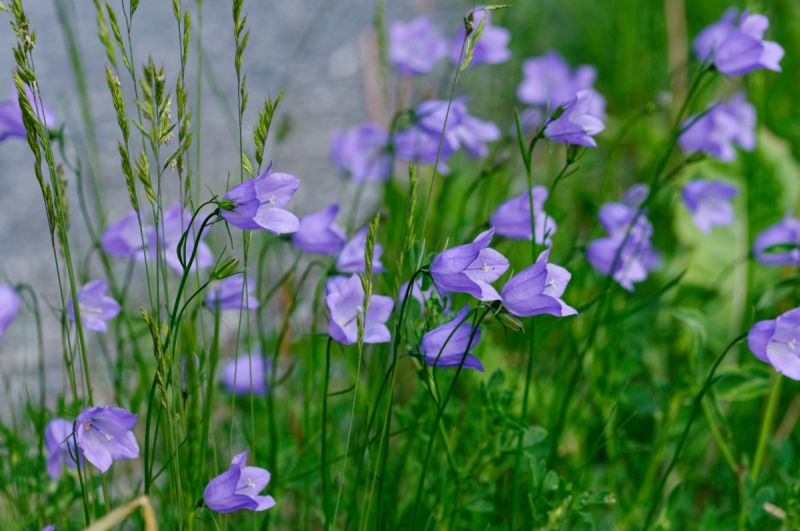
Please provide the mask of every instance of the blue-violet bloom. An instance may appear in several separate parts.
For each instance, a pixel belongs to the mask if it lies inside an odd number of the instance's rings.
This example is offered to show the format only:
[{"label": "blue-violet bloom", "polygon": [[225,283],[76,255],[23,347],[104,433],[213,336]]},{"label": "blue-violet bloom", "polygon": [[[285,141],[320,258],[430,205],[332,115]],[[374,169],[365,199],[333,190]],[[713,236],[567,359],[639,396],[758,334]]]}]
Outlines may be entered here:
[{"label": "blue-violet bloom", "polygon": [[340,209],[338,204],[334,203],[324,210],[310,214],[300,219],[299,229],[292,236],[292,243],[303,252],[316,254],[331,255],[335,254],[341,250],[345,243],[344,231],[334,221]]},{"label": "blue-violet bloom", "polygon": [[475,348],[481,337],[480,329],[472,326],[467,317],[469,307],[465,306],[455,315],[452,320],[437,327],[425,333],[421,341],[420,348],[425,363],[435,368],[450,367],[457,367],[461,365],[466,369],[475,369],[482,372],[483,366],[479,359],[472,354],[471,350]]},{"label": "blue-violet bloom", "polygon": [[210,309],[231,310],[238,310],[244,308],[248,310],[256,310],[259,306],[259,302],[255,290],[255,283],[252,279],[248,279],[247,293],[244,292],[244,275],[240,273],[223,279],[211,285],[208,290],[206,298],[206,304]]},{"label": "blue-violet bloom", "polygon": [[751,329],[748,335],[748,345],[753,354],[762,361],[770,364],[780,373],[794,380],[800,380],[800,350],[798,350],[798,341],[800,341],[800,308],[796,308],[781,315],[776,319],[757,322]]},{"label": "blue-violet bloom", "polygon": [[441,59],[447,55],[448,46],[446,41],[436,29],[431,19],[427,17],[419,17],[409,22],[395,21],[391,23],[389,30],[389,59],[399,72],[406,75],[423,75],[429,73]]},{"label": "blue-violet bloom", "polygon": [[[106,295],[108,287],[106,281],[100,280],[92,280],[78,290],[77,298],[80,311],[82,325],[89,330],[103,333],[107,331],[107,321],[111,320],[120,312],[121,308],[117,301]],[[71,298],[67,305],[67,314],[69,319],[75,321],[75,316],[73,303]]]},{"label": "blue-violet bloom", "polygon": [[[363,227],[343,247],[336,260],[336,267],[340,272],[351,273],[365,272],[366,264],[366,248],[368,232],[368,227]],[[383,249],[380,244],[375,243],[373,247],[372,268],[372,273],[381,273],[386,270],[380,260]]]},{"label": "blue-violet bloom", "polygon": [[132,431],[137,419],[137,415],[115,406],[104,406],[102,407],[91,407],[81,412],[76,419],[76,430],[77,444],[86,459],[104,473],[108,470],[114,460],[127,460],[139,458],[139,446]]},{"label": "blue-violet bloom", "polygon": [[576,310],[564,302],[561,298],[572,275],[565,268],[548,262],[550,250],[545,250],[540,254],[535,263],[519,272],[506,282],[502,289],[501,296],[504,307],[512,314],[521,317],[527,317],[543,314],[547,314],[562,317],[578,314]]},{"label": "blue-violet bloom", "polygon": [[[491,216],[490,221],[497,235],[512,239],[531,240],[533,236],[532,231],[530,198],[528,191],[501,204]],[[536,244],[551,246],[551,239],[557,228],[555,221],[542,210],[548,195],[548,188],[541,186],[533,186],[533,200]]]},{"label": "blue-violet bloom", "polygon": [[215,512],[224,513],[232,512],[243,509],[254,511],[262,511],[275,507],[275,501],[272,496],[259,494],[266,488],[270,480],[270,473],[265,469],[245,465],[249,451],[248,449],[234,457],[228,470],[212,479],[204,489],[203,496],[206,506]]},{"label": "blue-violet bloom", "polygon": [[387,131],[379,125],[372,123],[364,123],[353,127],[347,130],[335,133],[331,141],[331,157],[334,164],[337,168],[348,173],[356,182],[377,181],[385,181],[391,176],[391,159],[388,149],[389,140]]},{"label": "blue-violet bloom", "polygon": [[223,199],[231,202],[234,207],[230,210],[222,210],[221,215],[230,224],[243,230],[265,230],[278,234],[294,233],[299,227],[299,219],[285,208],[299,187],[300,179],[285,173],[272,173],[270,166],[258,176],[248,180],[236,186],[226,193]]},{"label": "blue-violet bloom", "polygon": [[259,351],[246,355],[239,355],[236,359],[226,362],[222,369],[222,382],[229,393],[237,395],[249,395],[252,387],[252,393],[257,396],[265,396],[268,390],[266,378],[270,373],[270,367],[266,359]]},{"label": "blue-violet bloom", "polygon": [[330,336],[336,341],[343,344],[355,344],[358,336],[357,316],[360,315],[363,320],[364,334],[363,339],[364,343],[382,343],[391,341],[391,334],[385,323],[391,314],[394,302],[390,297],[378,295],[372,295],[369,301],[365,318],[363,306],[365,295],[361,281],[357,274],[353,274],[350,278],[329,280],[326,286],[326,293],[325,297],[328,310],[330,314],[329,331]]},{"label": "blue-violet bloom", "polygon": [[767,228],[758,235],[753,245],[753,254],[758,261],[767,265],[787,265],[800,266],[800,220],[787,215],[779,222]]},{"label": "blue-violet bloom", "polygon": [[698,179],[687,182],[683,189],[682,196],[684,203],[691,213],[695,225],[704,233],[709,233],[714,225],[725,226],[732,224],[734,220],[734,211],[731,202],[738,192],[738,188],[734,185],[725,182]]},{"label": "blue-violet bloom", "polygon": [[694,116],[689,118],[684,125],[685,129],[678,141],[681,148],[687,152],[702,152],[714,157],[723,162],[729,162],[736,159],[735,145],[748,152],[754,149],[756,142],[755,128],[756,124],[756,112],[754,107],[745,100],[742,93],[738,93],[728,101],[716,104],[705,114],[699,117]]},{"label": "blue-violet bloom", "polygon": [[16,317],[21,307],[21,300],[18,294],[11,286],[4,284],[0,284],[0,337]]},{"label": "blue-violet bloom", "polygon": [[456,292],[467,293],[480,300],[485,301],[499,300],[500,296],[491,284],[501,276],[509,267],[509,262],[502,254],[488,247],[491,242],[494,232],[493,228],[479,234],[472,243],[450,248],[435,256],[430,268],[432,277],[437,288],[443,295],[449,292]]}]

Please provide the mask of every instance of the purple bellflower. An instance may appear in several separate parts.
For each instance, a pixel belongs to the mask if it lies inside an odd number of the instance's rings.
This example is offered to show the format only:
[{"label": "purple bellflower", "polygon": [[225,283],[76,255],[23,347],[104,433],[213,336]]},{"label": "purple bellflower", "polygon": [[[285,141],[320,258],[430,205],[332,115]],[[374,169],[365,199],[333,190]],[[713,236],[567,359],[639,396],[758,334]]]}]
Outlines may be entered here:
[{"label": "purple bellflower", "polygon": [[596,143],[593,137],[601,132],[605,127],[602,117],[597,114],[599,95],[592,90],[583,90],[563,106],[563,111],[545,127],[544,135],[553,142],[590,147],[596,147]]},{"label": "purple bellflower", "polygon": [[[160,234],[156,234],[156,228],[151,228],[148,237],[148,244],[150,248],[150,256],[155,256],[157,249],[157,244],[162,249],[165,262],[174,270],[180,273],[184,271],[178,255],[178,246],[182,236],[187,230],[192,219],[192,214],[187,210],[182,208],[179,203],[175,204],[163,214],[163,222],[159,228]],[[202,270],[213,264],[214,259],[210,249],[202,239],[205,235],[205,231],[198,245],[195,258],[191,270]],[[199,228],[197,219],[195,219],[195,226],[190,229],[186,244],[186,254],[185,258],[187,262],[191,259],[196,238],[196,232]]]},{"label": "purple bellflower", "polygon": [[418,105],[415,111],[419,127],[438,142],[445,126],[445,117],[447,117],[446,129],[443,141],[453,152],[463,147],[470,156],[477,158],[484,157],[488,151],[487,143],[500,138],[500,130],[496,125],[488,121],[481,120],[468,114],[465,96],[452,100],[448,115],[448,100],[429,100]]},{"label": "purple bellflower", "polygon": [[389,135],[381,126],[371,123],[365,123],[353,127],[345,131],[335,133],[331,141],[331,157],[334,164],[339,169],[348,173],[356,182],[377,181],[385,181],[391,176],[391,156],[388,151]]},{"label": "purple bellflower", "polygon": [[[340,272],[351,273],[365,272],[366,264],[366,248],[368,232],[368,227],[363,227],[343,247],[336,260],[336,267]],[[383,249],[380,244],[375,243],[373,248],[372,267],[372,273],[379,273],[385,272],[385,268],[380,261]]]},{"label": "purple bellflower", "polygon": [[576,310],[564,302],[561,298],[572,275],[563,267],[548,263],[550,250],[545,250],[540,254],[535,263],[519,272],[506,282],[501,293],[503,305],[510,313],[519,317],[527,317],[543,314],[547,314],[562,317],[578,314]]},{"label": "purple bellflower", "polygon": [[758,235],[753,245],[753,254],[759,262],[768,265],[787,265],[800,266],[800,220],[787,215],[784,219],[766,229]]},{"label": "purple bellflower", "polygon": [[[13,88],[11,99],[0,101],[0,143],[10,137],[16,137],[22,139],[26,139],[27,135],[25,127],[22,120],[22,112],[19,103],[17,91]],[[46,105],[42,104],[43,115],[41,117],[44,121],[44,125],[49,128],[54,128],[55,122],[55,117],[52,112]],[[26,87],[27,96],[36,113],[36,104],[30,90]]]},{"label": "purple bellflower", "polygon": [[736,159],[735,144],[746,151],[751,151],[755,148],[756,138],[755,134],[756,118],[755,108],[745,100],[742,93],[738,93],[728,101],[716,104],[705,115],[698,117],[690,117],[684,125],[685,129],[678,141],[681,148],[687,152],[704,152],[724,162],[729,162]]},{"label": "purple bellflower", "polygon": [[0,337],[17,316],[21,306],[21,300],[18,294],[10,285],[0,284]]},{"label": "purple bellflower", "polygon": [[691,213],[695,225],[704,233],[709,233],[714,225],[725,226],[732,224],[734,220],[734,211],[731,202],[738,192],[738,188],[731,184],[720,181],[698,180],[689,181],[683,188],[682,197],[684,203]]},{"label": "purple bellflower", "polygon": [[412,126],[397,133],[394,138],[395,151],[398,159],[402,161],[413,161],[418,164],[431,165],[436,164],[438,155],[438,163],[437,170],[443,175],[448,175],[451,171],[446,162],[456,151],[449,143],[442,141],[440,150],[440,135],[433,135],[416,125]]},{"label": "purple bellflower", "polygon": [[244,230],[267,230],[276,234],[283,234],[295,232],[299,226],[299,219],[285,208],[300,185],[300,179],[285,173],[271,173],[271,166],[258,176],[248,180],[236,186],[225,194],[224,199],[233,203],[233,208],[229,210],[222,210],[222,216],[229,224]]},{"label": "purple bellflower", "polygon": [[485,301],[499,300],[500,296],[491,284],[501,276],[509,268],[509,262],[502,254],[488,247],[491,242],[494,232],[493,228],[479,234],[472,243],[459,246],[448,249],[437,255],[431,264],[430,270],[434,283],[441,294],[452,292],[467,293],[480,300]]},{"label": "purple bellflower", "polygon": [[781,315],[776,319],[757,322],[751,329],[748,335],[748,345],[753,354],[762,361],[770,364],[780,373],[794,380],[800,380],[800,351],[797,344],[800,340],[800,308],[796,308]]},{"label": "purple bellflower", "polygon": [[[501,204],[492,215],[490,221],[497,235],[512,239],[531,240],[533,236],[532,232],[530,199],[528,191]],[[542,210],[548,195],[547,187],[540,186],[534,186],[533,194],[534,213],[536,244],[551,246],[551,238],[557,228],[555,221]]]},{"label": "purple bellflower", "polygon": [[[140,231],[139,221],[135,211],[131,210],[124,217],[108,226],[103,234],[101,243],[103,251],[107,254],[114,257],[143,259],[142,233]],[[151,231],[149,227],[143,226],[142,229],[145,234]]]},{"label": "purple bellflower", "polygon": [[[491,25],[491,14],[484,9],[478,9],[474,11],[473,23],[473,31],[477,29],[482,20],[486,19],[482,34],[475,44],[471,61],[470,67],[482,64],[498,64],[508,61],[511,57],[511,53],[508,47],[511,35],[508,29]],[[464,48],[465,29],[461,28],[452,41],[451,50],[451,62],[458,64],[462,57],[462,48]]]},{"label": "purple bellflower", "polygon": [[55,531],[55,526],[54,524],[50,524],[43,528],[42,527],[42,531]]},{"label": "purple bellflower", "polygon": [[649,188],[645,185],[635,185],[626,193],[621,202],[604,204],[599,213],[601,223],[608,233],[608,237],[592,240],[587,249],[587,257],[592,267],[605,275],[609,275],[627,290],[632,291],[635,283],[645,280],[650,272],[658,268],[660,264],[660,255],[652,248],[651,239],[653,230],[652,225],[643,213],[637,217],[638,209],[647,196]]},{"label": "purple bellflower", "polygon": [[212,479],[205,488],[203,495],[206,506],[213,511],[220,513],[226,513],[244,509],[254,511],[262,511],[275,507],[275,502],[272,496],[264,496],[260,495],[270,481],[270,473],[265,469],[245,465],[249,451],[248,449],[234,457],[228,470]]},{"label": "purple bellflower", "polygon": [[104,473],[108,470],[114,460],[127,460],[139,458],[139,446],[132,431],[138,416],[121,408],[113,406],[102,407],[91,407],[83,411],[78,415],[75,425],[77,430],[76,434],[78,446],[86,459]]},{"label": "purple bellflower", "polygon": [[523,74],[524,78],[517,90],[517,96],[520,101],[528,105],[543,106],[552,111],[576,97],[579,92],[592,88],[597,74],[596,70],[593,66],[581,65],[573,72],[561,55],[554,51],[550,51],[543,55],[526,60],[523,64]]},{"label": "purple bellflower", "polygon": [[222,370],[222,380],[225,387],[229,393],[237,395],[250,395],[252,385],[252,393],[257,396],[265,396],[267,393],[266,377],[270,374],[270,367],[265,358],[260,352],[255,352],[248,355],[240,355],[235,360],[231,360],[225,363]]},{"label": "purple bellflower", "polygon": [[425,333],[421,341],[420,348],[425,363],[435,368],[454,367],[461,365],[467,369],[475,369],[482,372],[484,368],[479,359],[470,352],[479,342],[481,334],[480,329],[472,326],[469,320],[465,320],[468,313],[469,307],[465,306],[455,315],[452,320]]},{"label": "purple bellflower", "polygon": [[427,17],[419,17],[409,22],[396,21],[391,24],[389,31],[389,59],[401,74],[408,75],[423,75],[429,73],[441,59],[447,55],[448,46],[447,42],[436,29],[431,19]]},{"label": "purple bellflower", "polygon": [[73,423],[58,417],[48,422],[45,428],[44,437],[47,454],[46,464],[48,473],[51,478],[56,479],[61,475],[64,466],[66,465],[74,469],[76,466],[75,458],[81,459],[75,447],[73,436]]},{"label": "purple bellflower", "polygon": [[[94,280],[89,282],[80,288],[77,295],[81,318],[82,325],[87,329],[103,333],[107,331],[107,325],[106,321],[113,319],[119,313],[121,309],[120,305],[112,298],[106,295],[107,287],[106,281],[100,280]],[[67,305],[67,314],[69,319],[75,321],[74,307],[71,298]]]},{"label": "purple bellflower", "polygon": [[333,277],[326,285],[326,303],[330,314],[329,331],[330,336],[336,341],[343,344],[355,344],[358,336],[357,316],[361,315],[364,320],[364,343],[382,343],[391,341],[391,333],[385,324],[391,314],[394,302],[390,297],[378,295],[371,295],[365,317],[363,316],[364,290],[360,279],[357,273],[348,278],[339,278]]},{"label": "purple bellflower", "polygon": [[739,17],[736,9],[727,9],[721,19],[702,30],[695,40],[694,45],[695,53],[701,61],[712,61],[718,71],[727,76],[740,76],[759,69],[766,69],[774,71],[782,71],[779,64],[784,54],[783,48],[777,43],[764,40],[764,35],[769,25],[767,17],[745,11]]},{"label": "purple bellflower", "polygon": [[242,308],[249,310],[256,310],[259,306],[259,302],[255,290],[255,284],[252,279],[248,279],[247,294],[244,293],[244,274],[237,274],[221,280],[209,288],[206,298],[206,304],[210,309],[231,310],[238,310]]},{"label": "purple bellflower", "polygon": [[316,254],[331,255],[335,254],[341,250],[345,242],[344,232],[334,221],[339,211],[339,205],[336,203],[323,210],[301,218],[297,232],[292,234],[292,243],[303,252]]}]

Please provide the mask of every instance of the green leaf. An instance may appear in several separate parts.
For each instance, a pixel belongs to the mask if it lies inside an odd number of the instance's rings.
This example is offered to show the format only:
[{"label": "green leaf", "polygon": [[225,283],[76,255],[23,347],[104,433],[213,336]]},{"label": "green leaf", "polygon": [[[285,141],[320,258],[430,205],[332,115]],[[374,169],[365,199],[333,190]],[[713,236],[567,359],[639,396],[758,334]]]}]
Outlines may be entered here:
[{"label": "green leaf", "polygon": [[767,395],[771,387],[770,378],[771,369],[765,365],[753,365],[745,367],[721,370],[719,375],[720,379],[715,386],[716,395],[722,400],[731,401],[749,401]]}]

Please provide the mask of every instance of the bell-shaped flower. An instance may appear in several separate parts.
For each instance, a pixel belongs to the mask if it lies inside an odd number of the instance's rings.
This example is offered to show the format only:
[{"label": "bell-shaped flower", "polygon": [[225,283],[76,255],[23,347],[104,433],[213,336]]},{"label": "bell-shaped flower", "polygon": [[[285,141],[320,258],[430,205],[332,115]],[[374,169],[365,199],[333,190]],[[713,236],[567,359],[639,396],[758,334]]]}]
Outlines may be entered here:
[{"label": "bell-shaped flower", "polygon": [[16,291],[11,286],[4,284],[0,284],[0,338],[16,317],[21,307],[21,300]]},{"label": "bell-shaped flower", "polygon": [[104,473],[108,470],[114,460],[127,460],[139,458],[139,446],[132,431],[137,419],[136,415],[118,407],[112,406],[91,407],[81,412],[75,422],[77,443],[86,459]]},{"label": "bell-shaped flower", "polygon": [[348,278],[334,277],[327,282],[325,298],[330,317],[329,326],[329,334],[336,341],[343,344],[356,344],[358,336],[358,315],[363,319],[364,334],[363,339],[364,343],[382,343],[391,341],[391,334],[385,323],[391,314],[394,303],[392,298],[379,295],[371,295],[365,317],[363,307],[365,294],[360,278],[355,274]]},{"label": "bell-shaped flower", "polygon": [[784,219],[766,229],[758,235],[753,245],[753,254],[758,261],[767,265],[787,265],[800,266],[800,220],[787,215]]},{"label": "bell-shaped flower", "polygon": [[285,208],[300,185],[300,179],[285,173],[271,173],[271,166],[258,176],[248,180],[236,186],[226,193],[223,199],[231,203],[232,207],[221,211],[222,217],[230,224],[243,230],[265,230],[278,234],[294,233],[299,227],[299,219]]},{"label": "bell-shaped flower", "polygon": [[756,142],[755,128],[756,124],[756,115],[755,108],[745,100],[742,93],[738,93],[728,101],[716,104],[705,114],[699,117],[690,117],[684,125],[685,130],[678,139],[681,149],[689,153],[702,152],[714,157],[723,162],[729,162],[736,159],[736,145],[748,152],[754,149]]},{"label": "bell-shaped flower", "polygon": [[[482,64],[499,64],[507,61],[512,57],[508,46],[511,36],[510,31],[506,28],[495,26],[491,23],[491,14],[483,9],[476,9],[474,13],[472,24],[474,34],[483,19],[485,19],[483,31],[480,37],[475,44],[471,61],[470,67]],[[464,45],[465,29],[461,28],[452,40],[451,49],[451,61],[457,64],[462,59],[462,49]]]},{"label": "bell-shaped flower", "polygon": [[419,104],[415,110],[418,126],[438,142],[446,125],[446,129],[443,141],[453,152],[463,147],[470,156],[478,158],[484,157],[488,151],[487,143],[500,139],[500,130],[493,122],[481,120],[469,114],[466,105],[466,96],[452,100],[448,105],[448,100],[429,100]]},{"label": "bell-shaped flower", "polygon": [[73,425],[70,421],[60,418],[55,418],[48,422],[45,428],[44,435],[44,439],[47,456],[46,464],[48,473],[51,478],[56,479],[60,476],[65,465],[71,468],[76,468],[76,464],[75,459],[80,457],[74,443],[73,434]]},{"label": "bell-shaped flower", "polygon": [[135,211],[131,210],[122,218],[108,226],[102,235],[101,244],[103,251],[108,255],[121,258],[130,258],[143,259],[143,252],[142,235],[149,233],[150,228],[146,226],[142,226],[142,233],[140,230],[138,218]]},{"label": "bell-shaped flower", "polygon": [[[178,248],[183,234],[188,231],[188,236],[185,241],[185,258],[187,265],[192,256],[199,227],[199,220],[195,219],[194,227],[189,227],[192,220],[192,214],[177,202],[164,213],[162,222],[159,226],[157,232],[155,226],[149,230],[148,243],[150,250],[149,256],[155,256],[159,248],[163,253],[163,258],[169,267],[182,274],[184,270],[178,252]],[[203,240],[206,233],[204,231],[197,246],[196,255],[191,267],[192,270],[203,270],[214,263],[214,258],[209,247]]]},{"label": "bell-shaped flower", "polygon": [[397,158],[402,161],[412,161],[417,164],[428,165],[436,165],[438,153],[438,162],[437,171],[443,175],[449,175],[450,169],[446,162],[456,151],[449,143],[442,140],[440,145],[440,136],[431,134],[416,125],[412,126],[396,133],[394,137],[394,145]]},{"label": "bell-shaped flower", "polygon": [[[336,267],[340,272],[351,273],[365,272],[366,264],[366,248],[368,233],[368,228],[364,227],[355,234],[351,240],[346,243],[337,257],[336,262]],[[372,273],[381,273],[386,270],[380,260],[384,248],[376,242],[373,247],[372,268]]]},{"label": "bell-shaped flower", "polygon": [[423,75],[429,73],[441,59],[447,55],[448,46],[446,40],[436,29],[431,19],[423,16],[409,22],[395,21],[391,23],[389,30],[389,59],[398,71],[405,75]]},{"label": "bell-shaped flower", "polygon": [[299,229],[292,236],[292,243],[303,252],[315,254],[332,255],[340,251],[344,245],[345,241],[344,231],[334,221],[339,211],[339,205],[334,203],[324,210],[306,216],[300,219]]},{"label": "bell-shaped flower", "polygon": [[373,123],[364,123],[334,134],[331,143],[331,157],[335,166],[350,175],[356,182],[379,181],[386,181],[391,176],[391,156],[388,150],[389,139],[387,131],[382,127]]},{"label": "bell-shaped flower", "polygon": [[272,496],[259,494],[266,488],[270,480],[270,473],[264,469],[246,465],[249,449],[233,457],[230,468],[211,480],[204,489],[203,496],[206,506],[213,511],[220,513],[226,513],[244,509],[254,511],[262,511],[275,507],[275,502]]},{"label": "bell-shaped flower", "polygon": [[697,179],[689,182],[683,187],[682,196],[684,203],[691,213],[695,225],[704,233],[709,233],[713,226],[724,226],[732,224],[734,220],[734,211],[731,202],[738,192],[738,188],[731,184],[720,181],[714,181]]},{"label": "bell-shaped flower", "polygon": [[776,319],[757,322],[751,329],[748,335],[748,345],[753,354],[762,361],[770,364],[780,373],[794,380],[800,380],[800,351],[797,346],[800,339],[800,308],[796,308],[781,315]]},{"label": "bell-shaped flower", "polygon": [[517,96],[520,101],[528,105],[543,106],[552,111],[576,97],[579,92],[592,88],[597,76],[596,68],[589,65],[582,65],[572,71],[561,55],[554,51],[550,51],[543,55],[528,59],[523,62],[523,80],[517,90]]},{"label": "bell-shaped flower", "polygon": [[468,369],[475,369],[482,372],[483,366],[479,359],[472,354],[472,350],[479,342],[481,335],[480,329],[472,326],[467,317],[469,306],[464,306],[455,316],[452,320],[437,327],[425,333],[421,341],[420,350],[426,364],[436,368],[461,366]]},{"label": "bell-shaped flower", "polygon": [[229,393],[237,395],[248,395],[252,392],[255,396],[265,396],[268,390],[267,377],[270,373],[270,367],[266,359],[259,351],[246,355],[240,355],[224,364],[221,375],[224,386]]},{"label": "bell-shaped flower", "polygon": [[[107,332],[107,322],[119,314],[121,308],[117,301],[106,295],[108,286],[105,280],[92,280],[78,290],[78,304],[83,327],[98,332]],[[67,315],[70,320],[75,320],[74,306],[71,298],[67,305]]]},{"label": "bell-shaped flower", "polygon": [[550,250],[545,250],[540,254],[535,263],[519,272],[508,280],[503,287],[501,294],[503,305],[510,313],[519,317],[527,317],[543,314],[547,314],[562,317],[578,314],[576,310],[564,302],[561,298],[572,275],[565,268],[548,262]]},{"label": "bell-shaped flower", "polygon": [[578,92],[576,96],[562,107],[562,112],[549,122],[544,131],[545,136],[552,142],[589,147],[596,147],[596,143],[593,137],[603,131],[605,127],[602,117],[597,114],[599,95],[591,89]]},{"label": "bell-shaped flower", "polygon": [[212,284],[209,288],[206,297],[206,304],[210,309],[231,310],[238,310],[244,308],[248,310],[256,310],[259,306],[259,302],[255,290],[255,281],[252,279],[248,279],[247,293],[244,292],[244,274],[236,274]]},{"label": "bell-shaped flower", "polygon": [[[28,136],[22,118],[22,112],[19,103],[18,94],[15,87],[12,92],[11,97],[7,100],[0,101],[0,143],[10,137],[16,137],[24,140]],[[44,125],[51,129],[55,128],[55,117],[49,107],[40,102],[40,111],[44,111],[41,117],[46,123]],[[30,90],[26,88],[27,96],[36,113],[36,104]]]},{"label": "bell-shaped flower", "polygon": [[740,76],[759,69],[766,69],[774,71],[781,71],[780,62],[784,54],[783,48],[777,43],[764,40],[764,35],[769,25],[767,17],[763,15],[751,14],[746,10],[738,17],[736,9],[727,9],[720,20],[701,31],[694,43],[695,53],[700,60],[713,62],[718,71],[727,76]]},{"label": "bell-shaped flower", "polygon": [[[500,205],[491,216],[490,221],[497,235],[512,239],[531,240],[533,236],[532,231],[530,198],[527,191],[521,195],[507,201]],[[534,213],[536,244],[551,246],[551,239],[557,228],[555,221],[542,210],[548,195],[547,187],[540,186],[534,186],[533,194]]]},{"label": "bell-shaped flower", "polygon": [[502,254],[488,247],[495,231],[490,229],[479,234],[473,242],[446,250],[436,256],[431,264],[430,271],[435,284],[440,293],[456,292],[467,293],[480,300],[485,301],[499,300],[500,296],[491,284],[501,276],[508,268],[509,262]]}]

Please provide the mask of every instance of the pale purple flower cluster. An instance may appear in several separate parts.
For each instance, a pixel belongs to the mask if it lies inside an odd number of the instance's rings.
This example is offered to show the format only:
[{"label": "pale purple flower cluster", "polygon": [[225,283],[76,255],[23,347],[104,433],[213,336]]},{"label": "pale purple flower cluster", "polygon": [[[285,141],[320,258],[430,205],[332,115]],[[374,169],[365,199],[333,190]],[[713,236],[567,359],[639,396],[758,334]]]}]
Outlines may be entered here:
[{"label": "pale purple flower cluster", "polygon": [[738,193],[738,188],[734,185],[720,181],[714,181],[697,179],[687,182],[682,191],[682,196],[684,203],[689,210],[696,226],[704,233],[709,233],[713,226],[726,226],[734,223],[734,212],[731,201]]},{"label": "pale purple flower cluster", "polygon": [[[497,235],[512,239],[530,240],[533,238],[531,218],[531,199],[527,191],[520,195],[501,204],[492,215],[490,221]],[[534,214],[536,244],[551,246],[552,236],[557,228],[555,220],[544,212],[543,208],[548,196],[548,188],[541,186],[534,186],[532,191]]]},{"label": "pale purple flower cluster", "polygon": [[82,464],[84,458],[104,473],[109,469],[113,461],[135,459],[139,457],[139,447],[132,430],[136,423],[137,415],[115,406],[94,406],[86,409],[79,414],[73,423],[67,420],[58,418],[50,421],[45,428],[45,441],[47,452],[47,473],[54,479],[59,477],[64,466],[76,468],[76,460]]},{"label": "pale purple flower cluster", "polygon": [[391,341],[391,334],[385,323],[391,315],[394,303],[393,298],[380,295],[372,295],[369,300],[366,315],[364,315],[364,300],[365,294],[361,280],[358,275],[354,274],[349,277],[339,276],[331,277],[325,287],[325,300],[330,315],[329,328],[329,335],[338,342],[347,345],[356,343],[358,336],[358,315],[363,319],[363,343],[382,343]]},{"label": "pale purple flower cluster", "polygon": [[748,335],[748,345],[753,354],[760,360],[770,364],[780,373],[795,380],[800,380],[800,350],[798,350],[798,341],[800,341],[800,308],[796,308],[785,313],[773,320],[758,321],[751,329]]},{"label": "pale purple flower cluster", "polygon": [[259,494],[266,488],[270,480],[270,473],[264,469],[246,465],[249,449],[233,457],[230,468],[211,480],[204,489],[203,498],[206,506],[213,511],[220,513],[226,513],[244,509],[254,511],[262,511],[275,507],[275,501],[272,496]]},{"label": "pale purple flower cluster", "polygon": [[[80,311],[81,322],[84,327],[90,330],[103,333],[107,331],[107,322],[115,317],[121,310],[119,303],[105,294],[108,288],[106,280],[93,280],[81,287],[77,293],[77,300]],[[67,303],[67,315],[70,320],[75,320],[75,314],[72,299]]]},{"label": "pale purple flower cluster", "polygon": [[599,213],[600,222],[608,233],[607,237],[594,240],[588,245],[587,256],[590,263],[597,271],[610,276],[626,289],[632,292],[634,284],[645,280],[650,272],[658,268],[660,264],[660,254],[652,247],[651,240],[653,228],[644,211],[639,213],[640,207],[649,193],[647,185],[634,185],[624,196],[622,201],[603,205]]},{"label": "pale purple flower cluster", "polygon": [[696,38],[694,44],[695,53],[700,60],[712,62],[717,70],[726,76],[740,76],[759,69],[780,71],[780,62],[784,54],[783,48],[774,42],[764,40],[764,35],[769,25],[768,19],[764,15],[752,14],[745,10],[740,16],[736,9],[727,9],[720,20],[705,28]]},{"label": "pale purple flower cluster", "polygon": [[755,148],[756,139],[755,135],[756,117],[755,108],[745,100],[743,93],[738,93],[728,101],[716,104],[702,115],[690,117],[684,125],[685,130],[679,138],[679,144],[685,152],[703,152],[725,162],[735,161],[736,155],[735,145],[746,151],[751,151]]}]

